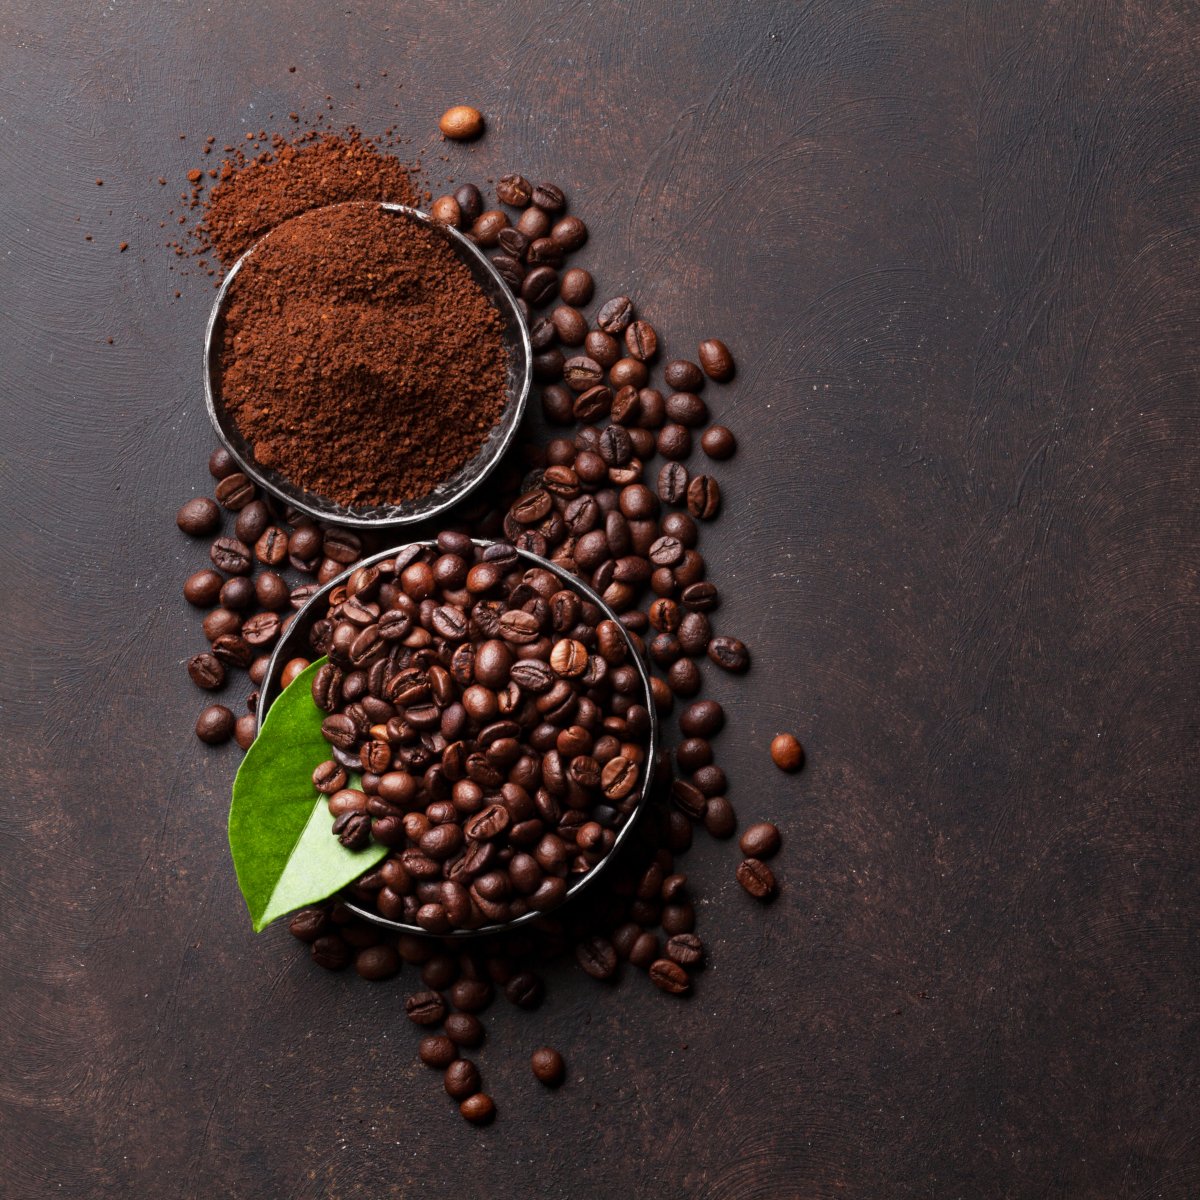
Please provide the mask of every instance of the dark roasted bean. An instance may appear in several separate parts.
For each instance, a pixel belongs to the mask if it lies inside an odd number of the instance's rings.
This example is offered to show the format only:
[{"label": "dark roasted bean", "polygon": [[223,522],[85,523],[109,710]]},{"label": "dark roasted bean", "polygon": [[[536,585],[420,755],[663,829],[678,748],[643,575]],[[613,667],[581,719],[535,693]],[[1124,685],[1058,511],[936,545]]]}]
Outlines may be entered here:
[{"label": "dark roasted bean", "polygon": [[704,385],[704,374],[696,364],[687,360],[675,360],[667,364],[664,370],[664,378],[668,386],[677,391],[697,391]]},{"label": "dark roasted bean", "polygon": [[759,900],[767,900],[775,894],[776,882],[773,872],[765,863],[756,858],[748,857],[739,864],[736,871],[737,881],[747,893]]},{"label": "dark roasted bean", "polygon": [[722,669],[736,673],[745,672],[749,666],[749,654],[744,644],[738,639],[726,636],[717,636],[708,644],[707,651],[709,658]]},{"label": "dark roasted bean", "polygon": [[778,852],[781,842],[779,830],[773,823],[761,822],[750,826],[743,833],[739,841],[739,846],[743,854],[749,858],[764,860],[771,857]]},{"label": "dark roasted bean", "polygon": [[712,425],[701,435],[701,446],[704,452],[711,458],[715,460],[726,460],[733,456],[737,447],[736,439],[732,432],[726,427],[721,425]]},{"label": "dark roasted bean", "polygon": [[189,536],[200,537],[212,535],[221,526],[221,514],[218,505],[208,497],[196,497],[184,503],[177,513],[176,521],[179,528]]},{"label": "dark roasted bean", "polygon": [[688,991],[690,983],[687,973],[680,965],[669,959],[659,959],[652,963],[649,968],[650,979],[655,985],[665,992],[678,995]]},{"label": "dark roasted bean", "polygon": [[771,757],[776,766],[785,771],[792,772],[799,770],[803,766],[805,754],[802,745],[794,735],[787,733],[779,733],[771,742]]},{"label": "dark roasted bean", "polygon": [[725,344],[718,339],[707,339],[699,343],[698,352],[699,363],[705,374],[715,381],[724,382],[732,378],[735,369],[733,357]]},{"label": "dark roasted bean", "polygon": [[217,485],[216,496],[221,505],[232,511],[238,511],[256,499],[257,489],[253,482],[240,472],[235,472],[221,479]]}]

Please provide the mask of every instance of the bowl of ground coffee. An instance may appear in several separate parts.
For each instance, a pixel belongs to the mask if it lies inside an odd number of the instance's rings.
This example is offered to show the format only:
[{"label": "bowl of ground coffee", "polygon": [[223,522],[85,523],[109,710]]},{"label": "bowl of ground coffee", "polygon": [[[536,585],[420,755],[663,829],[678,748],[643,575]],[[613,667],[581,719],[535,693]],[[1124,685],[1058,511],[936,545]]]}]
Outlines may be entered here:
[{"label": "bowl of ground coffee", "polygon": [[245,475],[292,507],[321,520],[357,527],[399,526],[434,517],[473,491],[499,462],[519,427],[531,385],[532,354],[527,327],[517,302],[487,257],[467,237],[416,209],[391,203],[351,202],[313,210],[277,225],[239,258],[221,284],[205,337],[205,396],[212,424]]},{"label": "bowl of ground coffee", "polygon": [[462,533],[444,532],[434,541],[413,543],[366,558],[316,592],[296,615],[273,652],[259,698],[259,725],[282,690],[290,663],[326,658],[311,685],[330,755],[312,776],[335,818],[333,833],[352,850],[378,841],[389,848],[388,857],[361,877],[343,898],[353,913],[392,930],[448,937],[488,935],[536,921],[595,883],[630,837],[655,782],[658,729],[648,672],[629,632],[599,595],[574,575],[545,559],[507,543],[477,541]]}]

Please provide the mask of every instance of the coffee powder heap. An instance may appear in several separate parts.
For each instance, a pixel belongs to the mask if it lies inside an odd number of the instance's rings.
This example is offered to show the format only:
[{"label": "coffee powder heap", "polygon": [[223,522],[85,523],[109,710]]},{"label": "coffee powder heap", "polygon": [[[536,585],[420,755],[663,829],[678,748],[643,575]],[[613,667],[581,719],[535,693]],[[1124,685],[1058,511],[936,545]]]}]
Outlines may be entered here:
[{"label": "coffee powder heap", "polygon": [[418,201],[405,165],[392,155],[383,153],[353,129],[342,136],[309,134],[292,143],[277,138],[274,148],[248,161],[239,155],[223,162],[218,182],[204,202],[205,217],[198,231],[202,246],[215,252],[220,262],[227,268],[258,239],[289,218],[312,209],[353,200],[381,200],[413,206]]},{"label": "coffee powder heap", "polygon": [[258,461],[300,487],[347,506],[393,504],[425,496],[478,452],[506,405],[506,354],[501,316],[442,233],[372,204],[348,204],[305,214],[283,223],[261,242],[231,285],[220,366],[223,401]]}]

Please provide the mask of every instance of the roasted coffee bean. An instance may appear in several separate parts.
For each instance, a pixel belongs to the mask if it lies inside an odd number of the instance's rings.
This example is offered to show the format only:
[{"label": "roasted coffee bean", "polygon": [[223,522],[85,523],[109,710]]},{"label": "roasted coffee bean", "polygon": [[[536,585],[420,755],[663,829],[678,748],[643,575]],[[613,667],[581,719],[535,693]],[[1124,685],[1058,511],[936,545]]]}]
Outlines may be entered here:
[{"label": "roasted coffee bean", "polygon": [[252,647],[241,634],[229,633],[215,638],[211,645],[212,652],[224,665],[245,669],[249,667],[255,656]]},{"label": "roasted coffee bean", "polygon": [[620,344],[616,338],[600,330],[594,330],[586,335],[584,344],[586,354],[597,362],[604,370],[608,370],[618,361],[621,356]]},{"label": "roasted coffee bean", "polygon": [[256,499],[257,489],[253,482],[240,472],[236,472],[221,479],[216,488],[216,497],[222,506],[232,511],[238,511]]},{"label": "roasted coffee bean", "polygon": [[805,756],[802,745],[794,735],[787,733],[780,733],[772,740],[770,749],[772,759],[776,766],[787,772],[796,772],[803,766]]},{"label": "roasted coffee bean", "polygon": [[696,392],[704,385],[704,375],[699,366],[687,360],[675,360],[667,364],[664,370],[664,378],[667,385],[676,391],[685,392]]},{"label": "roasted coffee bean", "polygon": [[312,778],[314,786],[319,793],[326,795],[331,795],[345,788],[348,782],[348,774],[343,766],[332,760],[328,760],[315,767]]},{"label": "roasted coffee bean", "polygon": [[736,830],[736,815],[732,806],[726,797],[718,795],[709,798],[706,805],[703,819],[706,830],[713,837],[723,839],[731,837]]},{"label": "roasted coffee bean", "polygon": [[341,703],[343,676],[342,672],[336,665],[327,662],[321,665],[313,679],[312,690],[313,699],[318,708],[327,713],[333,713]]},{"label": "roasted coffee bean", "polygon": [[478,188],[472,184],[463,184],[453,193],[453,197],[459,207],[463,221],[473,223],[481,214],[483,210],[483,198]]},{"label": "roasted coffee bean", "polygon": [[603,379],[603,367],[597,362],[588,356],[577,356],[567,360],[564,366],[563,375],[564,381],[574,392],[581,393],[602,383]]},{"label": "roasted coffee bean", "polygon": [[611,978],[617,970],[618,962],[617,953],[609,940],[602,937],[590,937],[579,943],[575,948],[576,958],[586,973],[598,980],[605,980]]},{"label": "roasted coffee bean", "polygon": [[566,200],[563,191],[553,183],[540,183],[533,188],[531,200],[533,204],[547,214],[554,215],[562,212],[566,206]]},{"label": "roasted coffee bean", "polygon": [[707,650],[709,658],[722,669],[736,673],[745,672],[749,666],[749,654],[744,644],[738,639],[726,636],[717,636],[710,641]]},{"label": "roasted coffee bean", "polygon": [[203,627],[204,634],[211,642],[215,642],[218,638],[230,634],[236,634],[241,628],[241,619],[237,614],[225,608],[217,608],[208,614],[204,620]]},{"label": "roasted coffee bean", "polygon": [[692,772],[712,763],[713,755],[711,744],[703,738],[687,738],[676,747],[676,761],[681,771]]},{"label": "roasted coffee bean", "polygon": [[340,815],[334,822],[332,830],[340,843],[348,849],[357,850],[365,848],[370,841],[371,821],[370,816],[360,812],[348,812]]},{"label": "roasted coffee bean", "polygon": [[569,268],[563,275],[560,282],[560,295],[564,303],[580,308],[586,306],[592,299],[594,292],[594,282],[590,273],[581,268]]},{"label": "roasted coffee bean", "polygon": [[659,472],[657,490],[660,500],[668,504],[679,504],[685,502],[690,479],[687,468],[678,462],[666,462]]},{"label": "roasted coffee bean", "polygon": [[687,492],[687,504],[690,514],[696,519],[711,519],[719,510],[721,499],[719,486],[712,477],[705,475],[698,475],[690,481]]},{"label": "roasted coffee bean", "polygon": [[453,1098],[461,1101],[478,1093],[480,1082],[478,1068],[469,1060],[460,1058],[451,1063],[445,1070],[444,1085],[446,1092]]},{"label": "roasted coffee bean", "polygon": [[680,593],[680,604],[689,611],[707,613],[717,609],[719,602],[719,595],[715,585],[708,581],[700,581],[686,585]]},{"label": "roasted coffee bean", "polygon": [[531,241],[527,250],[526,259],[530,266],[543,265],[558,267],[562,265],[563,257],[563,252],[561,248],[551,237],[541,237]]},{"label": "roasted coffee bean", "polygon": [[434,220],[454,228],[459,228],[462,222],[463,216],[460,206],[453,196],[445,195],[435,199],[430,208],[430,214]]},{"label": "roasted coffee bean", "polygon": [[274,526],[269,526],[260,536],[255,544],[254,549],[255,556],[260,563],[269,566],[277,566],[283,563],[288,556],[288,549],[289,539],[287,533],[281,528]]},{"label": "roasted coffee bean", "polygon": [[485,248],[491,248],[497,245],[500,232],[510,224],[508,216],[502,210],[495,209],[482,212],[471,224],[471,235],[477,244]]},{"label": "roasted coffee bean", "polygon": [[504,987],[506,998],[517,1007],[529,1010],[537,1008],[541,1003],[544,996],[544,985],[540,977],[530,971],[522,971],[512,977]]},{"label": "roasted coffee bean", "polygon": [[325,910],[321,908],[305,908],[295,913],[289,920],[289,932],[300,941],[310,945],[319,937],[330,932],[333,927]]},{"label": "roasted coffee bean", "polygon": [[686,426],[671,422],[663,426],[658,432],[656,440],[656,446],[659,454],[664,458],[674,461],[682,460],[690,454],[692,446],[691,433]]},{"label": "roasted coffee bean", "polygon": [[[492,1002],[493,990],[489,981],[477,979],[463,978],[451,985],[449,997],[452,1004],[463,1014],[472,1014],[482,1011]],[[468,1044],[466,1041],[457,1044]]]},{"label": "roasted coffee bean", "polygon": [[497,254],[492,257],[492,265],[511,290],[519,291],[520,286],[526,275],[526,268],[518,258],[505,254]]},{"label": "roasted coffee bean", "polygon": [[215,540],[210,549],[210,556],[215,567],[229,575],[249,575],[253,569],[253,557],[249,547],[237,539],[225,536]]},{"label": "roasted coffee bean", "polygon": [[401,961],[395,949],[387,944],[381,943],[360,950],[355,958],[354,967],[359,976],[368,981],[381,981],[391,978],[400,970]]},{"label": "roasted coffee bean", "polygon": [[693,772],[692,783],[708,797],[712,797],[724,794],[728,789],[728,782],[724,770],[717,766],[711,764],[700,767]]},{"label": "roasted coffee bean", "polygon": [[705,614],[689,611],[681,618],[678,634],[683,653],[693,657],[701,655],[708,649],[712,635],[710,622]]},{"label": "roasted coffee bean", "polygon": [[275,612],[288,607],[290,596],[289,588],[284,578],[275,572],[265,571],[260,573],[254,581],[254,593],[257,603],[264,609]]},{"label": "roasted coffee bean", "polygon": [[448,1036],[438,1035],[433,1035],[422,1038],[418,1050],[418,1055],[422,1062],[428,1066],[443,1070],[458,1057],[458,1048]]},{"label": "roasted coffee bean", "polygon": [[[593,422],[603,419],[610,411],[613,392],[606,385],[596,385],[585,390],[573,402],[572,415],[575,421]],[[597,482],[594,473],[590,473],[576,461],[576,472],[588,482]]]},{"label": "roasted coffee bean", "polygon": [[521,297],[533,307],[539,307],[552,301],[560,294],[560,281],[558,273],[553,267],[543,265],[532,268],[521,285]]},{"label": "roasted coffee bean", "polygon": [[702,820],[707,807],[707,799],[701,791],[692,784],[684,780],[676,779],[672,782],[670,792],[671,798],[680,811],[693,820]]},{"label": "roasted coffee bean", "polygon": [[699,396],[691,392],[674,392],[666,398],[665,407],[668,420],[690,428],[698,428],[706,424],[709,419],[708,407]]},{"label": "roasted coffee bean", "polygon": [[583,343],[587,333],[587,321],[577,309],[565,304],[555,309],[549,320],[559,340],[565,345],[574,347]]},{"label": "roasted coffee bean", "polygon": [[238,464],[228,449],[224,447],[218,447],[211,454],[208,461],[208,468],[210,473],[214,478],[219,480],[239,470]]},{"label": "roasted coffee bean", "polygon": [[508,174],[501,177],[496,185],[496,194],[500,202],[513,207],[524,208],[530,203],[533,191],[532,185],[522,176],[518,174]]},{"label": "roasted coffee bean", "polygon": [[597,327],[606,333],[614,335],[623,333],[630,324],[634,318],[634,308],[630,298],[623,296],[618,296],[608,301],[602,306],[597,314],[596,321]]},{"label": "roasted coffee bean", "polygon": [[202,741],[212,746],[227,742],[234,732],[235,718],[230,709],[221,705],[212,705],[202,711],[196,723],[195,730],[197,737]]},{"label": "roasted coffee bean", "polygon": [[609,370],[608,378],[610,383],[614,388],[618,389],[624,386],[643,387],[648,381],[648,370],[644,363],[635,358],[629,357],[624,357],[615,362]]},{"label": "roasted coffee bean", "polygon": [[495,1118],[495,1104],[491,1097],[482,1092],[478,1092],[463,1099],[459,1106],[459,1110],[464,1119],[474,1124],[480,1125],[487,1124]]},{"label": "roasted coffee bean", "polygon": [[564,252],[569,253],[576,251],[586,242],[588,235],[587,227],[583,221],[573,216],[566,216],[555,222],[551,230],[550,235],[560,246]]},{"label": "roasted coffee bean", "polygon": [[319,530],[314,526],[309,525],[294,529],[289,538],[289,556],[295,562],[307,562],[316,558],[320,555],[322,548],[322,538]]},{"label": "roasted coffee bean", "polygon": [[658,959],[650,965],[649,970],[650,979],[658,987],[666,993],[679,995],[687,992],[690,986],[690,980],[685,970],[677,963],[669,959]]},{"label": "roasted coffee bean", "polygon": [[526,208],[520,215],[516,226],[518,230],[531,240],[545,236],[550,232],[552,222],[548,214],[539,208],[532,206]]},{"label": "roasted coffee bean", "polygon": [[226,672],[223,663],[211,653],[202,653],[194,656],[187,663],[188,674],[196,686],[206,690],[217,690],[225,684]]},{"label": "roasted coffee bean", "polygon": [[724,382],[732,378],[735,368],[733,357],[725,344],[718,339],[707,339],[699,343],[698,352],[699,363],[705,374],[715,381]]},{"label": "roasted coffee bean", "polygon": [[443,998],[438,992],[428,990],[411,994],[405,1001],[405,1010],[409,1019],[418,1025],[429,1026],[441,1023],[446,1013],[446,1006]]},{"label": "roasted coffee bean", "polygon": [[[468,1011],[449,1014],[444,1021],[447,1036],[456,1047],[478,1047],[484,1041],[485,1031],[481,1022]],[[487,984],[476,980],[460,980],[457,987],[467,984],[474,988],[482,987],[490,1002],[491,990]]]},{"label": "roasted coffee bean", "polygon": [[652,543],[649,549],[649,561],[656,566],[664,566],[669,567],[680,561],[684,552],[684,547],[678,539],[667,536],[660,536]]},{"label": "roasted coffee bean", "polygon": [[213,569],[203,569],[192,574],[185,582],[183,591],[186,601],[198,607],[210,607],[217,602],[224,582],[223,576]]},{"label": "roasted coffee bean", "polygon": [[642,362],[648,362],[654,358],[658,350],[658,341],[656,332],[650,324],[643,320],[635,320],[626,328],[624,338],[626,347],[630,356]]},{"label": "roasted coffee bean", "polygon": [[702,941],[693,933],[688,932],[674,935],[668,939],[665,949],[667,958],[682,967],[689,968],[696,968],[702,963],[704,955],[704,949]]},{"label": "roasted coffee bean", "polygon": [[263,612],[248,618],[243,624],[241,634],[245,641],[252,647],[259,648],[271,645],[279,635],[280,627],[280,618],[273,612]]},{"label": "roasted coffee bean", "polygon": [[765,863],[756,858],[748,857],[739,864],[736,870],[737,881],[747,893],[759,900],[771,899],[776,890],[776,882],[773,872]]},{"label": "roasted coffee bean", "polygon": [[764,860],[775,855],[780,848],[781,840],[778,828],[770,822],[761,822],[748,827],[743,833],[739,841],[739,846],[743,854],[752,859]]},{"label": "roasted coffee bean", "polygon": [[726,427],[721,425],[711,425],[703,434],[701,438],[701,446],[703,450],[710,458],[720,461],[730,459],[735,452],[737,447],[736,439],[732,432]]},{"label": "roasted coffee bean", "polygon": [[327,970],[341,970],[350,964],[352,953],[350,946],[338,934],[328,934],[317,938],[312,944],[310,953],[314,963]]},{"label": "roasted coffee bean", "polygon": [[207,497],[196,497],[184,503],[177,513],[176,521],[179,528],[190,536],[199,537],[208,536],[216,532],[221,526],[221,514],[218,505]]},{"label": "roasted coffee bean", "polygon": [[723,708],[718,702],[711,700],[701,700],[688,705],[681,714],[679,723],[682,732],[689,737],[711,738],[723,728],[725,718]]},{"label": "roasted coffee bean", "polygon": [[241,612],[254,606],[257,597],[255,582],[247,576],[236,576],[224,582],[220,594],[220,602],[223,608]]},{"label": "roasted coffee bean", "polygon": [[667,674],[667,682],[674,694],[682,698],[690,698],[698,694],[702,686],[702,678],[698,668],[692,659],[682,658],[671,664]]},{"label": "roasted coffee bean", "polygon": [[541,1047],[533,1052],[531,1056],[531,1067],[534,1075],[540,1082],[549,1087],[557,1087],[561,1085],[565,1078],[566,1069],[564,1059],[560,1052],[549,1047]]}]

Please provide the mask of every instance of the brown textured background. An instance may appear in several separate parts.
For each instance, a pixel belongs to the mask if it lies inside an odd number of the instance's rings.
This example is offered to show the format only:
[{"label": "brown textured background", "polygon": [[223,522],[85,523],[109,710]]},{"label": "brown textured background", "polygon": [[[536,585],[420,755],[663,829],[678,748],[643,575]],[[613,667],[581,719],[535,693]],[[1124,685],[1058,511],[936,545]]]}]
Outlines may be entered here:
[{"label": "brown textured background", "polygon": [[[1191,1198],[1199,1194],[1197,781],[1200,303],[1200,21],[1190,0],[589,4],[67,3],[0,1],[0,509],[1,615],[0,1195],[7,1197],[872,1197]],[[704,544],[727,597],[722,623],[757,651],[750,679],[715,683],[732,716],[719,748],[742,817],[772,816],[785,831],[780,903],[762,912],[732,883],[733,849],[705,841],[688,859],[713,963],[686,1004],[655,995],[641,975],[608,990],[563,967],[536,1018],[498,1005],[480,1063],[502,1119],[482,1132],[453,1117],[398,1010],[404,982],[375,987],[313,969],[282,930],[251,935],[228,862],[223,823],[235,752],[203,752],[189,731],[201,702],[181,668],[200,636],[178,588],[202,553],[173,528],[174,508],[207,484],[199,367],[209,283],[172,277],[158,225],[207,133],[229,142],[329,93],[339,120],[410,130],[434,171],[475,178],[513,168],[562,183],[594,231],[585,255],[604,291],[632,293],[677,353],[714,332],[733,346],[743,370],[716,402],[744,449],[720,474],[729,502]],[[439,164],[435,116],[462,98],[490,114],[491,136]],[[811,768],[796,781],[772,771],[764,745],[778,727],[795,727],[810,747]],[[545,1040],[568,1053],[571,1083],[554,1097],[533,1084],[524,1057]]]}]

